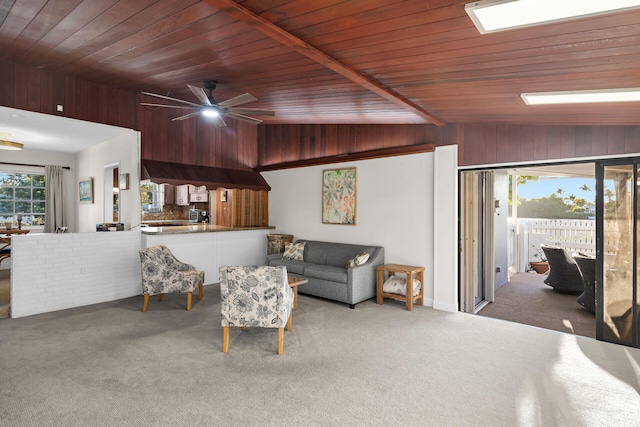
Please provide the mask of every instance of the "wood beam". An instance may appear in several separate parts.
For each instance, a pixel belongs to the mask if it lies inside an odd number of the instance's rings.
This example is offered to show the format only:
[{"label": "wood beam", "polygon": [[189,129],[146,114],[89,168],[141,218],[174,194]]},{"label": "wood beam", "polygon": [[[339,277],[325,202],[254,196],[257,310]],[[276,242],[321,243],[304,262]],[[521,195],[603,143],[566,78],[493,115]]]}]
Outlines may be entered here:
[{"label": "wood beam", "polygon": [[280,163],[262,166],[253,169],[256,172],[260,172],[312,166],[355,161],[390,157],[395,156],[424,153],[435,151],[435,145],[431,143],[425,143],[405,146],[377,149],[351,153],[339,154],[331,156],[321,157]]},{"label": "wood beam", "polygon": [[424,109],[387,86],[376,80],[360,73],[320,50],[247,9],[232,0],[205,0],[205,2],[219,10],[243,22],[273,39],[294,50],[382,97],[410,111],[436,125],[443,126],[445,122],[430,112]]}]

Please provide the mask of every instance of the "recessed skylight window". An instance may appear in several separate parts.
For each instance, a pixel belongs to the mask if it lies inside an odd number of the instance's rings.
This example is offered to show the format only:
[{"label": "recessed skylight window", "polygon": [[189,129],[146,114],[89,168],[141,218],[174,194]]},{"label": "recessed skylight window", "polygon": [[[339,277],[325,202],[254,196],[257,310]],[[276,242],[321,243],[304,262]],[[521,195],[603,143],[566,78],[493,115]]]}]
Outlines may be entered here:
[{"label": "recessed skylight window", "polygon": [[640,7],[640,0],[484,0],[466,4],[465,10],[481,34],[567,20],[602,14]]},{"label": "recessed skylight window", "polygon": [[612,102],[636,102],[640,101],[640,88],[624,88],[622,89],[587,90],[579,91],[567,91],[549,92],[527,93],[522,93],[521,96],[526,105],[557,104],[593,103]]}]

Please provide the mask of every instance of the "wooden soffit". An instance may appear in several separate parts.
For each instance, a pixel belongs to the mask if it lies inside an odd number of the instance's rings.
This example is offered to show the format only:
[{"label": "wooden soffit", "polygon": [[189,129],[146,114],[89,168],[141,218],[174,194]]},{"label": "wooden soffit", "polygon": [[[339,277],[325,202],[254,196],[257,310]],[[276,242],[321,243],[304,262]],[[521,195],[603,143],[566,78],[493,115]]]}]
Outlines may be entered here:
[{"label": "wooden soffit", "polygon": [[271,188],[259,172],[212,167],[151,160],[142,160],[142,179],[151,181],[158,184],[163,184],[182,185],[189,184],[197,186],[206,186],[208,190],[213,190],[217,188],[233,188],[271,191]]}]

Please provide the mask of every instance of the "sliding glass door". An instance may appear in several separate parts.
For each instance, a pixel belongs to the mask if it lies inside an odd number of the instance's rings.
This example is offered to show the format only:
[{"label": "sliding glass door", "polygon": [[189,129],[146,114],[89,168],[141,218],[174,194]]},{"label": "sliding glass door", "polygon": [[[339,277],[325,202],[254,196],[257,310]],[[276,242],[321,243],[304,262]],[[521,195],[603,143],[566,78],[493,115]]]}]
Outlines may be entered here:
[{"label": "sliding glass door", "polygon": [[639,181],[640,159],[628,159],[623,161],[602,161],[597,164],[597,231],[598,235],[597,246],[598,262],[596,299],[597,311],[597,338],[603,340],[636,347],[640,347],[639,315],[640,297],[638,290],[640,273],[638,267],[638,243],[640,236],[639,218],[640,208],[638,187]]}]

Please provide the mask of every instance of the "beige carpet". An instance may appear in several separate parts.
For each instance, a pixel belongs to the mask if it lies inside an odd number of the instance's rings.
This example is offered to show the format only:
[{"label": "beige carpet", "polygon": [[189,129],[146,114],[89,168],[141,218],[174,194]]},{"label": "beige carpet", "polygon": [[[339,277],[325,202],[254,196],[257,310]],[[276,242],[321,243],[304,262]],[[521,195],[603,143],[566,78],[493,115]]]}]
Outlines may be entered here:
[{"label": "beige carpet", "polygon": [[488,305],[481,310],[477,315],[500,319],[588,337],[595,338],[595,315],[585,309],[576,302],[577,295],[560,294],[542,282],[547,276],[530,273],[514,274],[508,283],[495,292],[495,302]]},{"label": "beige carpet", "polygon": [[583,337],[461,313],[447,313],[420,306],[408,313],[400,302],[387,301],[381,306],[370,300],[351,310],[345,305],[300,295],[292,332],[285,332],[284,355],[277,356],[277,331],[260,329],[231,330],[229,353],[221,353],[219,286],[206,286],[204,298],[187,313],[184,295],[167,295],[162,303],[152,300],[148,311],[141,314],[142,297],[16,319],[0,319],[0,426],[281,426],[285,425],[330,426],[637,426],[640,419],[640,350],[610,344]]}]

